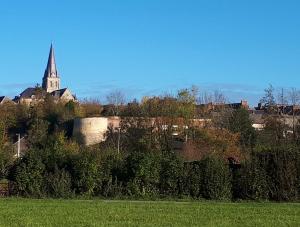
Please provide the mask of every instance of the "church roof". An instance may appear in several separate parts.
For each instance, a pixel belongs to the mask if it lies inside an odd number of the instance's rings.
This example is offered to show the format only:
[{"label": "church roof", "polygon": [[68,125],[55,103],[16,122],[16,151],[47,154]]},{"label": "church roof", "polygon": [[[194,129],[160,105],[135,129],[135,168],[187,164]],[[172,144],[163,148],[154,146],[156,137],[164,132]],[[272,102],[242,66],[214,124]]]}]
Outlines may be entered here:
[{"label": "church roof", "polygon": [[46,92],[44,90],[37,88],[33,88],[31,87],[26,89],[20,94],[20,98],[26,99],[27,98],[33,98],[35,96],[39,96],[35,98],[44,97]]},{"label": "church roof", "polygon": [[59,77],[57,71],[55,60],[54,49],[52,43],[50,49],[50,50],[48,58],[47,66],[45,71],[44,78],[51,77]]},{"label": "church roof", "polygon": [[52,92],[51,91],[51,95],[55,97],[55,98],[59,98],[64,94],[67,89],[68,88],[64,88],[62,89],[56,90]]},{"label": "church roof", "polygon": [[76,100],[76,96],[74,96],[68,88],[65,88],[57,90],[51,92],[50,94],[56,99],[65,99],[67,98],[69,100]]},{"label": "church roof", "polygon": [[20,98],[31,98],[32,96],[32,94],[33,96],[35,92],[35,88],[27,88],[20,94]]}]

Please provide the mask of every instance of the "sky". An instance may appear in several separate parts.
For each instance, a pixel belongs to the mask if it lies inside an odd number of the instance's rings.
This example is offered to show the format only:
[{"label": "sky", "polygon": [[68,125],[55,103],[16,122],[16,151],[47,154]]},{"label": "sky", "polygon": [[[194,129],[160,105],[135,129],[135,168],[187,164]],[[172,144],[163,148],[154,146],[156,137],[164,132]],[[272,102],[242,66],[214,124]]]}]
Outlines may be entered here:
[{"label": "sky", "polygon": [[210,92],[217,90],[224,93],[230,102],[238,102],[242,99],[248,100],[254,106],[263,94],[263,90],[271,84],[276,88],[300,87],[300,1],[296,0],[84,0],[25,0],[0,0],[0,94],[15,97],[27,87],[40,83],[46,66],[51,41],[54,46],[58,71],[61,77],[62,87],[68,87],[79,99],[88,98],[98,99],[104,102],[107,94],[115,90],[122,90],[128,100],[138,98],[168,93],[175,94],[177,90],[195,85],[199,87],[200,92]]}]

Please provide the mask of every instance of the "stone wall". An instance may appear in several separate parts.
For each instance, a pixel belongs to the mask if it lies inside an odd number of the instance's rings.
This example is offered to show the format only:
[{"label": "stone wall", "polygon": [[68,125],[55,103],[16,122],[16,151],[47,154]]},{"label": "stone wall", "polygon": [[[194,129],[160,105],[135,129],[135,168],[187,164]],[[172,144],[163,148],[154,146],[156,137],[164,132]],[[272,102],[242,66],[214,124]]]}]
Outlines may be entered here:
[{"label": "stone wall", "polygon": [[105,140],[105,134],[107,130],[108,126],[108,119],[104,117],[93,117],[89,118],[78,118],[74,120],[73,135],[74,138],[80,143],[89,146],[89,145],[93,145],[101,142]]}]

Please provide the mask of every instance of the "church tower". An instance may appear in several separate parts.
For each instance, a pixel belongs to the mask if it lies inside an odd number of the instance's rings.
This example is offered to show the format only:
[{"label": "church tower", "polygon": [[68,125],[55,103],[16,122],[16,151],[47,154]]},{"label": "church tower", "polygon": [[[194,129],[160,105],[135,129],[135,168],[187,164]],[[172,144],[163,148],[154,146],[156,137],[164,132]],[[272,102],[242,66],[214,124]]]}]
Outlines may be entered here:
[{"label": "church tower", "polygon": [[51,43],[50,51],[49,55],[46,69],[44,74],[42,86],[43,89],[50,93],[56,90],[59,90],[60,88],[60,80],[59,76],[57,72],[54,54],[54,50],[52,45]]}]

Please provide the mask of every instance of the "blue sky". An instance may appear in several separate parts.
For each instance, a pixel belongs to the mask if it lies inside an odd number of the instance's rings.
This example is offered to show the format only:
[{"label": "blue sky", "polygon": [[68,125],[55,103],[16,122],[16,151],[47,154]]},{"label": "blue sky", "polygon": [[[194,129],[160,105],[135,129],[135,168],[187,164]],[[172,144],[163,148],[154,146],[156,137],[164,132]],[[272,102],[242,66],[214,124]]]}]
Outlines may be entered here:
[{"label": "blue sky", "polygon": [[90,97],[104,100],[107,93],[116,89],[123,90],[129,99],[146,95],[155,95],[167,92],[174,93],[178,89],[196,85],[203,91],[212,91],[216,89],[224,92],[231,101],[249,100],[254,105],[270,82],[276,87],[300,87],[300,1],[294,0],[154,0],[69,0],[53,0],[49,1],[35,0],[1,0],[0,5],[0,68],[0,95],[8,95],[13,97],[29,86],[40,83],[45,69],[50,43],[54,44],[57,65],[63,86],[68,87],[80,98]]}]

